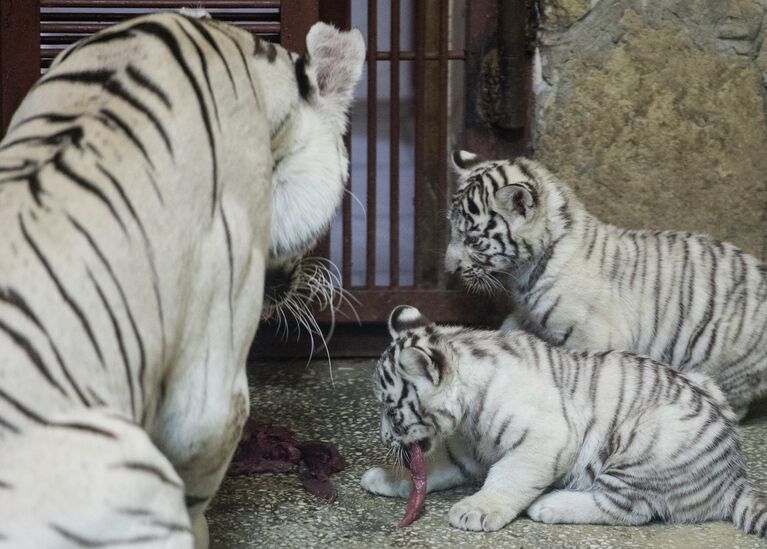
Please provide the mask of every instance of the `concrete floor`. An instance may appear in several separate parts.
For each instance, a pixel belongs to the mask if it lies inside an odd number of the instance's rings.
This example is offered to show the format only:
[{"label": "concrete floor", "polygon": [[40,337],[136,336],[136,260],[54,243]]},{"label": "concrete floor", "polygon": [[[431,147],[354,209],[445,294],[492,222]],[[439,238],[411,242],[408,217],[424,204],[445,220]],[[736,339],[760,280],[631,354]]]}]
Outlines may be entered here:
[{"label": "concrete floor", "polygon": [[[447,524],[447,512],[451,505],[476,489],[465,488],[429,494],[423,516],[407,529],[398,529],[397,524],[405,509],[405,501],[374,496],[364,491],[358,484],[360,476],[369,467],[383,464],[385,451],[380,442],[378,408],[372,396],[370,382],[374,360],[334,360],[332,385],[327,362],[254,364],[251,369],[252,411],[254,416],[271,418],[295,431],[302,440],[314,438],[334,441],[348,462],[348,469],[332,477],[340,494],[335,504],[327,504],[304,491],[295,474],[227,478],[208,513],[212,548],[298,548],[313,547],[348,548],[412,547],[533,548],[574,547],[736,548],[765,547],[767,543],[755,537],[741,534],[728,522],[689,526],[671,526],[656,524],[641,527],[559,526],[542,525],[525,518],[517,520],[499,532],[478,534],[459,531]],[[767,416],[763,415],[744,424],[744,446],[751,476],[767,489]]]}]

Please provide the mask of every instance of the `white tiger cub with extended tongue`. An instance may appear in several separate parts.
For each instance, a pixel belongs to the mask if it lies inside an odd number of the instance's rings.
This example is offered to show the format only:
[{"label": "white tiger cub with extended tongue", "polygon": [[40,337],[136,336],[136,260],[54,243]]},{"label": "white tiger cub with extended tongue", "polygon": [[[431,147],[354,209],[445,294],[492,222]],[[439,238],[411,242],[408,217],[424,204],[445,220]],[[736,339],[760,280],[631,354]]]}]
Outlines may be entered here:
[{"label": "white tiger cub with extended tongue", "polygon": [[[729,519],[740,529],[764,537],[767,531],[767,499],[747,478],[741,453],[736,419],[724,396],[711,379],[701,373],[682,374],[644,357],[622,352],[586,353],[557,348],[521,331],[507,333],[434,325],[413,307],[401,306],[392,311],[389,324],[394,342],[379,360],[373,378],[374,392],[382,405],[381,438],[400,456],[412,445],[419,444],[427,456],[427,487],[430,492],[466,483],[474,477],[485,477],[482,489],[454,504],[447,517],[452,525],[461,529],[495,531],[526,511],[533,520],[551,523],[590,523],[636,526],[657,519],[669,522],[694,522]],[[406,497],[411,483],[402,473],[375,468],[365,472],[361,482],[366,489],[380,495]]]},{"label": "white tiger cub with extended tongue", "polygon": [[343,142],[353,90],[361,72],[366,48],[359,32],[339,32],[329,25],[316,24],[306,37],[308,56],[299,56],[226,24],[169,13],[135,19],[85,39],[63,53],[25,98],[0,146],[0,387],[0,547],[191,547],[208,545],[203,512],[216,491],[231,458],[249,408],[245,360],[259,320],[266,267],[304,253],[327,228],[339,202],[347,175],[347,156]]},{"label": "white tiger cub with extended tongue", "polygon": [[749,403],[767,392],[767,268],[752,256],[727,243],[720,242],[708,236],[668,231],[628,230],[605,224],[588,213],[571,189],[538,164],[523,158],[488,162],[462,150],[453,154],[453,162],[461,178],[450,209],[452,236],[446,255],[446,269],[460,272],[469,288],[496,291],[502,278],[513,296],[515,323],[557,345],[594,351],[616,349],[644,354],[681,371],[702,371],[716,379],[738,416],[745,416]]}]

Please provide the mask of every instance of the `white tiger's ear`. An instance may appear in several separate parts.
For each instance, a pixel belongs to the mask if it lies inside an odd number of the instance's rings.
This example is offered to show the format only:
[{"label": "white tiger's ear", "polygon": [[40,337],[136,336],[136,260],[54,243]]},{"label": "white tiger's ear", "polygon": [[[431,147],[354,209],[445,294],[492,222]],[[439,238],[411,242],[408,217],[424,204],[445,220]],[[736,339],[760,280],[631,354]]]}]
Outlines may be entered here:
[{"label": "white tiger's ear", "polygon": [[417,347],[406,347],[400,351],[399,358],[399,363],[404,373],[411,378],[425,377],[435,385],[441,380],[441,365],[437,364],[426,352]]},{"label": "white tiger's ear", "polygon": [[536,195],[524,184],[511,184],[498,189],[494,194],[496,202],[500,208],[504,210],[510,217],[510,224],[512,229],[517,229],[529,221],[532,217],[537,201]]},{"label": "white tiger's ear", "polygon": [[477,154],[464,150],[454,150],[451,155],[452,163],[454,169],[459,175],[471,170],[475,166],[483,161]]},{"label": "white tiger's ear", "polygon": [[361,32],[356,29],[349,31],[340,31],[333,26],[319,21],[312,26],[306,38],[306,44],[310,62],[315,71],[320,96],[332,110],[333,114],[339,116],[342,124],[346,123],[346,112],[351,104],[355,87],[361,75],[366,53],[365,43]]},{"label": "white tiger's ear", "polygon": [[390,334],[394,340],[407,331],[428,325],[432,322],[420,312],[417,308],[406,305],[400,305],[393,310],[390,315],[388,325]]}]

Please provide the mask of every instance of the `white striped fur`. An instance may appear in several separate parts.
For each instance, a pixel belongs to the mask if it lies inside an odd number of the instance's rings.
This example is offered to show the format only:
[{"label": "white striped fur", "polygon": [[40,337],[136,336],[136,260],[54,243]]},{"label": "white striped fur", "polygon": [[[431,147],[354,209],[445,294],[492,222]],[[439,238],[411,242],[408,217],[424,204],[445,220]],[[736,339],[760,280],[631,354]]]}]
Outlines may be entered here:
[{"label": "white striped fur", "polygon": [[486,162],[454,155],[454,163],[461,177],[450,215],[453,235],[446,254],[446,269],[460,272],[469,288],[489,292],[508,291],[516,306],[506,327],[521,326],[554,344],[585,350],[624,350],[647,355],[676,369],[707,373],[719,383],[739,417],[746,413],[749,403],[767,391],[767,270],[756,258],[709,236],[681,232],[622,229],[599,221],[587,212],[570,188],[534,161],[523,159]]},{"label": "white striped fur", "polygon": [[0,145],[0,446],[0,547],[206,547],[207,529],[203,514],[225,473],[249,409],[245,358],[259,322],[267,264],[280,264],[304,254],[328,226],[340,199],[347,174],[347,156],[343,143],[347,113],[366,50],[360,34],[317,23],[307,36],[307,56],[300,56],[222,22],[167,13],[133,19],[83,40],[64,52],[23,101]]},{"label": "white striped fur", "polygon": [[[655,519],[675,523],[731,519],[739,529],[764,537],[767,530],[767,499],[747,478],[741,453],[736,418],[716,383],[701,373],[682,374],[650,359],[623,352],[582,353],[553,346],[519,330],[506,333],[434,325],[413,308],[400,307],[392,313],[393,343],[379,360],[373,379],[374,392],[383,406],[381,430],[384,442],[399,456],[409,445],[420,444],[427,456],[428,491],[441,490],[483,477],[483,488],[453,505],[448,515],[449,523],[460,529],[493,531],[501,528],[525,511],[538,522],[640,525]],[[361,485],[371,492],[388,496],[407,497],[411,485],[404,472],[374,468],[364,474]],[[400,322],[401,312],[408,312],[409,322]]]}]

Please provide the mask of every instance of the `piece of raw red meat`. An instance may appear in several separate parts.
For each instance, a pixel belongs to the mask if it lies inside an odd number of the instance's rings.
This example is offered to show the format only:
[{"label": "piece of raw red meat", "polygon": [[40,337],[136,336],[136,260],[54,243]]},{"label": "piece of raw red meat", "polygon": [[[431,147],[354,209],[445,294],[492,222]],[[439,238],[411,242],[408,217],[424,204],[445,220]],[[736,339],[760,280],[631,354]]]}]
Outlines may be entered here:
[{"label": "piece of raw red meat", "polygon": [[306,466],[299,476],[304,488],[311,493],[329,502],[335,501],[337,494],[336,488],[329,479],[329,475],[343,470],[346,465],[343,458],[332,443],[313,441],[299,443],[295,434],[287,428],[275,426],[270,422],[248,418],[244,427],[242,436],[229,468],[228,475],[238,475],[272,473],[286,473],[298,470],[301,461]]}]

